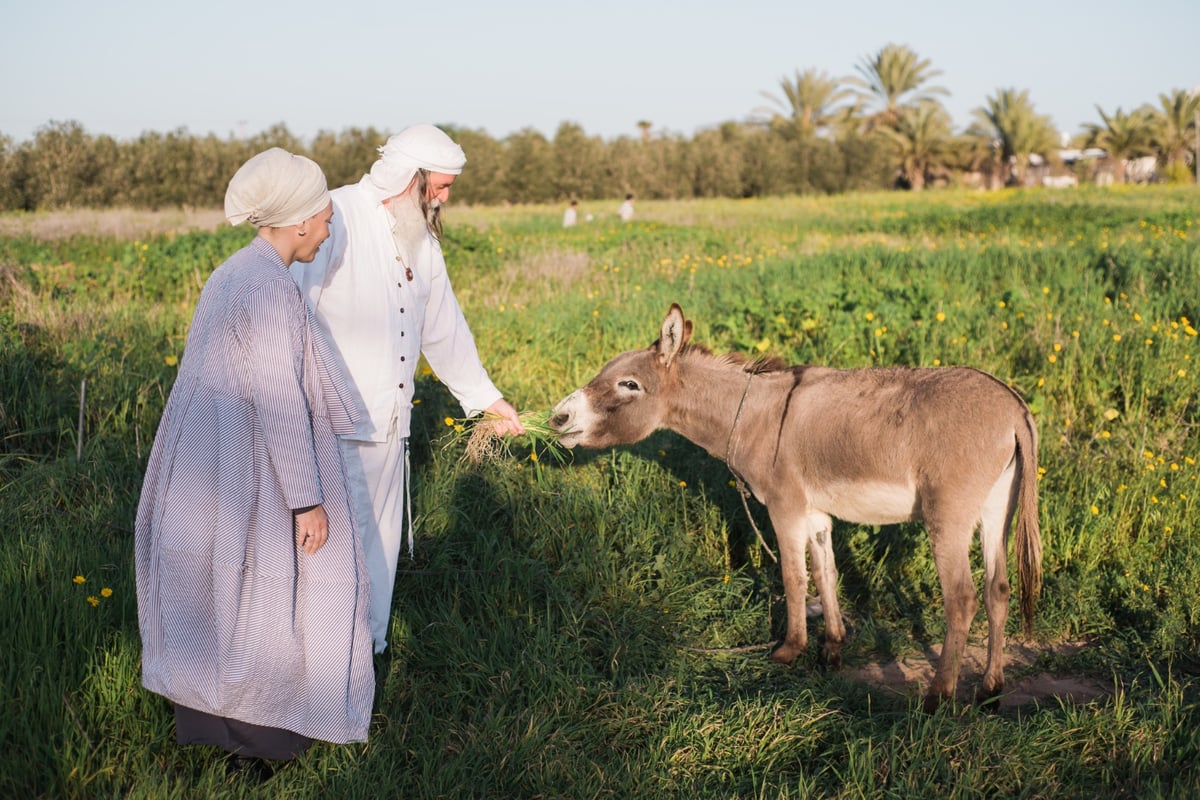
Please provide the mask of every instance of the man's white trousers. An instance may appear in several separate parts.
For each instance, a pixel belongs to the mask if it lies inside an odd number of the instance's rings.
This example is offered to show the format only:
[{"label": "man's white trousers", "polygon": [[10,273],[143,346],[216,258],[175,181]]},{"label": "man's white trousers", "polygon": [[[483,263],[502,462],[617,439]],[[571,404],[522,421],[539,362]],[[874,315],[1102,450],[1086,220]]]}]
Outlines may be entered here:
[{"label": "man's white trousers", "polygon": [[395,578],[404,531],[404,518],[407,505],[407,453],[408,439],[395,437],[394,430],[386,442],[339,440],[346,466],[348,488],[363,545],[370,582],[370,602],[369,617],[375,652],[380,653],[386,648]]}]

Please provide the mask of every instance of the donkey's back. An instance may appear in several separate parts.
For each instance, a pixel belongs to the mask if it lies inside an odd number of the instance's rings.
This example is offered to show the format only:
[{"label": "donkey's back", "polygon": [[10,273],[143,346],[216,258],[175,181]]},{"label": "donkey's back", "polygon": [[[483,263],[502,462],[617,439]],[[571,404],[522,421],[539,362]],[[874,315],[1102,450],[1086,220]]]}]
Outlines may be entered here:
[{"label": "donkey's back", "polygon": [[819,510],[843,520],[865,524],[883,524],[967,515],[977,521],[988,493],[1017,454],[1022,440],[1027,441],[1026,455],[1036,458],[1036,431],[1025,403],[1006,385],[984,372],[969,367],[919,368],[884,367],[846,370],[804,366],[789,369],[791,384],[784,403],[779,453],[761,445],[772,436],[770,416],[761,430],[743,435],[762,440],[752,443],[755,451],[773,463],[749,467],[766,482],[758,493],[767,506],[802,486],[809,510]]}]

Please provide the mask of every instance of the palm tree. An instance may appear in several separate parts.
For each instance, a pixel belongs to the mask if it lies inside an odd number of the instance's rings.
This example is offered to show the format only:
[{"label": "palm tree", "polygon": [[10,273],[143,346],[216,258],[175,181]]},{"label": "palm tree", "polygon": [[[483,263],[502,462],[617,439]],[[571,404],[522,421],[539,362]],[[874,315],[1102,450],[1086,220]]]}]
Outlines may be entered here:
[{"label": "palm tree", "polygon": [[950,116],[937,102],[925,102],[911,107],[903,108],[894,126],[879,129],[880,134],[889,140],[893,147],[893,153],[898,158],[900,177],[914,190],[921,190],[931,169],[944,163],[952,133]]},{"label": "palm tree", "polygon": [[995,180],[999,171],[999,164],[996,157],[995,139],[988,135],[977,135],[969,128],[966,132],[951,139],[947,144],[944,158],[947,165],[951,170],[959,174],[961,180],[968,185],[975,185],[976,175],[982,188],[995,188],[999,181]]},{"label": "palm tree", "polygon": [[926,85],[928,81],[942,74],[941,70],[932,69],[930,60],[921,58],[906,45],[888,44],[873,56],[864,58],[856,68],[862,77],[849,79],[859,89],[855,92],[865,103],[877,106],[879,110],[867,120],[868,129],[884,126],[894,126],[899,119],[904,107],[914,107],[927,102],[936,102],[936,95],[949,95],[948,90],[943,87]]},{"label": "palm tree", "polygon": [[1126,114],[1119,108],[1111,115],[1106,114],[1101,107],[1096,107],[1103,123],[1089,123],[1084,127],[1088,130],[1087,145],[1104,149],[1112,160],[1115,180],[1126,183],[1126,162],[1131,159],[1154,154],[1153,141],[1156,127],[1152,107],[1145,105]]},{"label": "palm tree", "polygon": [[803,72],[796,70],[794,78],[782,77],[779,84],[783,97],[762,91],[763,96],[772,101],[776,108],[759,108],[756,112],[768,114],[773,125],[789,130],[797,139],[823,134],[836,127],[852,113],[853,107],[843,104],[855,95],[844,83],[844,79],[833,78],[823,71],[811,67]]},{"label": "palm tree", "polygon": [[1051,153],[1058,148],[1057,135],[1048,116],[1037,114],[1026,90],[1019,91],[1010,88],[998,90],[995,96],[988,97],[984,106],[974,110],[975,121],[968,130],[968,135],[983,138],[992,142],[997,166],[1006,183],[1022,183],[1030,155]]},{"label": "palm tree", "polygon": [[1195,141],[1197,121],[1200,116],[1200,94],[1174,88],[1170,94],[1164,93],[1159,95],[1160,108],[1151,114],[1155,122],[1154,141],[1168,168],[1178,164],[1186,164],[1193,156],[1192,148]]}]

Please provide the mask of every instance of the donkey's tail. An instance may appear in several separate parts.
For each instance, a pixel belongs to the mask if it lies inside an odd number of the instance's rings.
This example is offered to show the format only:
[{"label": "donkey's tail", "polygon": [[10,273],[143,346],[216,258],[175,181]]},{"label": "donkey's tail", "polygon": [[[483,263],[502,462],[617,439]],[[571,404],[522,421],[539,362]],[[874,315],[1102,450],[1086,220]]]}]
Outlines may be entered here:
[{"label": "donkey's tail", "polygon": [[1015,430],[1020,467],[1019,514],[1016,529],[1015,548],[1020,586],[1020,608],[1025,636],[1032,636],[1034,615],[1042,587],[1041,540],[1039,520],[1037,434],[1036,426],[1028,407],[1021,401],[1023,418]]}]

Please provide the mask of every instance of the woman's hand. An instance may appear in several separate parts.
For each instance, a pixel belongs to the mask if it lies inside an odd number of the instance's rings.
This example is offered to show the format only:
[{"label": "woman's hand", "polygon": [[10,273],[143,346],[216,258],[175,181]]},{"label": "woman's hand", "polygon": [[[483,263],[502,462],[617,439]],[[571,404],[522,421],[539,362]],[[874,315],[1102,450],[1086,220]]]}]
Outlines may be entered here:
[{"label": "woman's hand", "polygon": [[328,535],[328,521],[322,505],[317,505],[312,508],[294,513],[294,525],[296,540],[296,546],[311,555],[316,553],[324,544]]}]

